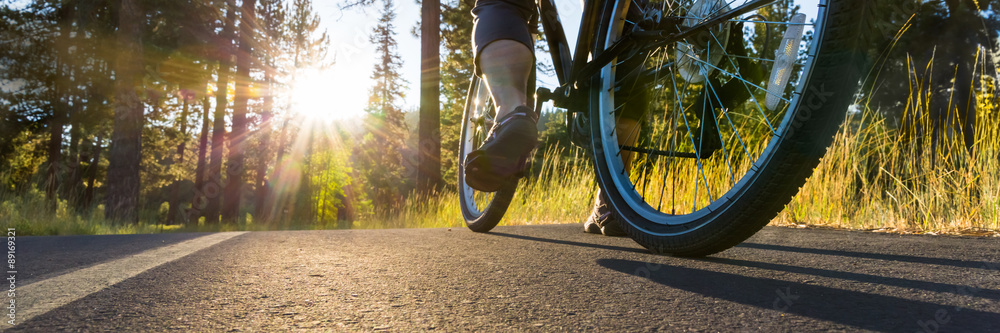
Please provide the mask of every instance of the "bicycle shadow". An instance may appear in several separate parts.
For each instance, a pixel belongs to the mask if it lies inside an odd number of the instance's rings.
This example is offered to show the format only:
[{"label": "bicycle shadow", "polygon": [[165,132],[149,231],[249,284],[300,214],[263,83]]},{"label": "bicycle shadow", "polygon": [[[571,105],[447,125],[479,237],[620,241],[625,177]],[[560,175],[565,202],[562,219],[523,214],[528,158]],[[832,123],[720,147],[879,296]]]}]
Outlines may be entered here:
[{"label": "bicycle shadow", "polygon": [[1000,263],[961,260],[953,259],[911,256],[905,255],[885,254],[851,251],[810,248],[788,246],[784,245],[753,243],[746,242],[735,246],[739,248],[747,248],[765,250],[770,250],[799,253],[838,256],[854,258],[861,258],[892,261],[949,266],[960,268],[974,268],[991,269],[1000,268]]},{"label": "bicycle shadow", "polygon": [[940,293],[949,293],[961,296],[967,296],[995,300],[1000,300],[1000,290],[982,289],[960,285],[936,282],[922,281],[892,277],[815,268],[736,259],[722,258],[704,258],[700,259],[691,259],[739,267],[750,267],[792,273],[869,283],[875,283],[883,285],[922,290]]},{"label": "bicycle shadow", "polygon": [[[756,268],[862,282],[943,293],[950,293],[958,295],[969,295],[979,298],[995,300],[1000,300],[1000,290],[980,289],[962,285],[923,281],[858,273],[831,270],[807,267],[737,259],[707,257],[691,260],[702,261],[734,266]],[[752,243],[744,243],[736,247],[776,250],[791,252],[832,255],[856,258],[865,258],[890,261],[895,261],[926,264],[945,265],[964,268],[978,268],[989,269],[988,263],[950,259],[897,255],[878,254],[861,252],[832,250]],[[504,233],[492,232],[491,235],[525,240],[624,252],[649,254],[650,252],[644,249],[570,241]]]},{"label": "bicycle shadow", "polygon": [[575,246],[624,252],[640,253],[649,254],[649,251],[641,248],[634,248],[610,245],[587,243],[564,240],[545,238],[530,236],[505,233],[493,231],[488,234],[491,235],[516,239],[533,241],[551,243],[555,244]]},{"label": "bicycle shadow", "polygon": [[[605,268],[632,276],[638,276],[668,287],[741,304],[833,322],[862,329],[885,331],[922,331],[927,327],[938,327],[942,331],[987,331],[1000,329],[1000,314],[896,297],[841,289],[818,285],[746,276],[708,270],[621,259],[598,259],[595,263]],[[853,273],[837,272],[827,276],[847,276]],[[725,264],[741,266],[741,261],[729,260]],[[705,260],[713,263],[727,260]],[[771,268],[778,268],[783,265],[771,265]],[[805,270],[822,271],[817,269]]]}]

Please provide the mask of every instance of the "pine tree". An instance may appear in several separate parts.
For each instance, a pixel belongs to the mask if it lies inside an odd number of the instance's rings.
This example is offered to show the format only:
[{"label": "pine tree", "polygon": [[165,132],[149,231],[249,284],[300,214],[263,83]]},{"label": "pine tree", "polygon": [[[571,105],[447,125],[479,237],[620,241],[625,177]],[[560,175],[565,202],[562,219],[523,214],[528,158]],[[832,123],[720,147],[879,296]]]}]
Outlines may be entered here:
[{"label": "pine tree", "polygon": [[116,66],[116,101],[114,125],[110,155],[111,164],[108,170],[107,181],[108,185],[105,216],[108,220],[133,223],[138,221],[138,201],[140,190],[141,135],[143,124],[143,107],[134,88],[139,84],[142,73],[142,50],[141,29],[143,12],[137,0],[121,0],[119,11],[118,41],[120,50]]},{"label": "pine tree", "polygon": [[207,209],[205,213],[206,223],[215,224],[220,222],[221,200],[224,182],[222,172],[223,156],[226,134],[225,121],[233,53],[233,45],[235,34],[235,25],[237,8],[235,0],[227,0],[225,24],[219,36],[218,82],[217,86],[215,111],[213,115],[213,126],[211,142],[212,147],[210,156],[208,177],[209,179],[202,190],[207,200]]},{"label": "pine tree", "polygon": [[[312,212],[310,178],[308,174],[313,135],[311,126],[299,129],[310,131],[306,140],[293,139],[294,128],[299,128],[298,124],[292,122],[292,115],[285,114],[279,134],[279,144],[275,149],[277,153],[277,162],[271,179],[275,181],[274,187],[282,190],[271,195],[271,201],[267,206],[271,211],[270,218],[276,218],[278,214],[290,211],[293,218],[299,222],[311,221],[314,216]],[[319,31],[320,19],[314,11],[311,0],[294,0],[286,14],[288,18],[287,24],[283,29],[288,44],[286,50],[288,59],[285,66],[275,66],[284,68],[285,72],[290,74],[287,82],[294,82],[298,72],[306,68],[323,68],[329,65],[323,63],[329,46],[329,39],[326,32]],[[308,148],[297,151],[287,151],[290,143],[295,143],[297,147],[305,148],[304,141],[309,141]],[[289,105],[295,97],[289,93],[285,109],[290,109]]]},{"label": "pine tree", "polygon": [[259,144],[257,148],[257,166],[254,183],[256,188],[254,216],[255,220],[270,220],[272,196],[267,176],[268,167],[273,151],[279,147],[271,144],[273,128],[272,122],[275,111],[275,94],[278,83],[277,78],[278,71],[276,67],[282,50],[287,40],[284,36],[285,32],[285,8],[280,0],[261,0],[258,10],[260,18],[260,25],[263,50],[260,53],[264,73],[263,88],[263,107],[261,111],[261,120],[256,132],[259,137]]},{"label": "pine tree", "polygon": [[395,10],[391,0],[384,0],[377,26],[373,30],[370,40],[376,47],[376,53],[379,57],[371,77],[376,83],[371,89],[367,108],[366,125],[367,132],[356,152],[362,173],[366,180],[377,212],[385,213],[400,203],[403,194],[402,190],[406,188],[402,152],[405,147],[406,126],[401,108],[399,104],[402,100],[407,82],[401,77],[399,72],[403,62],[397,52],[397,42],[395,38]]},{"label": "pine tree", "polygon": [[256,14],[256,0],[243,0],[241,10],[239,32],[239,48],[237,52],[236,89],[234,99],[232,134],[227,137],[229,152],[226,190],[222,212],[222,221],[232,223],[237,221],[239,213],[245,174],[245,149],[244,144],[248,127],[247,114],[251,82],[250,70],[254,65],[252,45],[256,39],[258,24]]},{"label": "pine tree", "polygon": [[460,123],[464,111],[465,101],[471,78],[474,74],[471,44],[472,30],[473,26],[470,13],[475,4],[475,0],[450,0],[442,3],[442,42],[446,50],[441,66],[442,101],[441,116],[441,139],[442,177],[449,188],[455,188],[457,179],[457,167],[460,135],[461,127]]}]

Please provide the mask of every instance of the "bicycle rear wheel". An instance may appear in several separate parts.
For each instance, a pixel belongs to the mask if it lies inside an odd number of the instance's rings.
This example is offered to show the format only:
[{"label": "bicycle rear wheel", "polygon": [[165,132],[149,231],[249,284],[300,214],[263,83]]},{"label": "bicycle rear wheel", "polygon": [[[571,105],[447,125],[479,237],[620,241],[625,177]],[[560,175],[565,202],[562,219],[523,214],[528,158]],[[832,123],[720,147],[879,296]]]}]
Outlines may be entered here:
[{"label": "bicycle rear wheel", "polygon": [[[765,5],[749,0],[698,0],[657,2],[636,6],[636,0],[610,0],[606,7],[593,52],[595,57],[638,28],[673,26],[682,31],[712,21],[693,36],[630,51],[602,69],[590,86],[591,141],[598,180],[625,231],[636,241],[656,253],[698,257],[726,250],[750,237],[776,216],[803,184],[818,163],[846,115],[857,88],[863,60],[860,38],[866,4],[865,0],[823,0],[802,2],[801,15],[792,15],[793,1],[778,1]],[[629,129],[616,128],[621,116],[638,118],[642,125]],[[645,94],[639,111],[624,110],[630,99]],[[635,13],[626,18],[627,12],[639,10],[646,19],[635,23]],[[745,8],[752,9],[734,17],[726,15]],[[631,156],[633,161],[627,168],[622,156]],[[622,65],[639,61],[642,65]]]},{"label": "bicycle rear wheel", "polygon": [[512,182],[502,187],[499,191],[490,193],[477,191],[467,184],[464,177],[465,171],[464,161],[468,155],[481,146],[493,125],[496,114],[494,104],[486,84],[478,77],[473,77],[470,86],[466,102],[462,123],[458,174],[459,178],[458,183],[461,210],[467,225],[474,232],[487,232],[494,228],[502,219],[515,193],[517,182]]}]

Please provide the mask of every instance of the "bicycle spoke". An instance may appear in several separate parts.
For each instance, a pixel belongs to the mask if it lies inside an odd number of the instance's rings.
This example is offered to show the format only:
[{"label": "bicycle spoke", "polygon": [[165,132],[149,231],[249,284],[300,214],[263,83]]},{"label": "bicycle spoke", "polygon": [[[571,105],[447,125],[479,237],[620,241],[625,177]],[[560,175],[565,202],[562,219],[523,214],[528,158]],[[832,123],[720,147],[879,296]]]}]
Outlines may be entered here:
[{"label": "bicycle spoke", "polygon": [[[754,159],[748,148],[739,134],[739,130],[732,122],[727,113],[724,113],[724,118],[725,116],[733,128],[734,134],[737,138],[739,142],[745,153],[750,160],[754,160]],[[722,102],[718,99],[718,95],[714,88],[709,82],[708,87],[712,92],[711,96],[716,96],[716,100],[718,101],[721,106]],[[714,116],[714,108],[712,108],[713,114]],[[721,138],[721,132],[720,134],[720,140]]]},{"label": "bicycle spoke", "polygon": [[775,94],[760,86],[741,78],[738,74],[734,74],[724,70],[705,61],[689,55],[686,56],[694,61],[695,61],[703,64],[718,71],[722,74],[729,76],[734,79],[741,80],[746,84],[758,89],[765,91],[767,93],[777,97],[786,102],[790,103],[791,100],[779,95]]},{"label": "bicycle spoke", "polygon": [[[606,139],[606,156],[620,158],[621,164],[614,163],[611,171],[622,179],[617,188],[635,191],[633,199],[662,214],[681,216],[697,212],[720,200],[750,172],[755,172],[761,158],[780,131],[779,125],[795,94],[791,90],[813,55],[793,57],[787,66],[793,75],[785,86],[768,86],[767,76],[776,61],[765,45],[772,45],[788,27],[816,27],[819,23],[782,22],[786,18],[753,12],[774,2],[766,0],[704,0],[705,7],[694,8],[695,1],[663,3],[660,15],[684,22],[678,33],[671,34],[665,26],[660,39],[656,39],[656,30],[628,38],[629,25],[639,19],[631,18],[617,27],[623,32],[604,42],[603,75],[611,75],[612,81],[601,88],[610,97],[604,99],[602,132]],[[641,119],[642,125],[633,127],[617,126],[624,114]],[[735,28],[746,23],[758,24],[745,32]],[[646,43],[643,50],[629,50],[638,43]],[[648,98],[633,91],[650,90]],[[773,99],[765,108],[763,96]],[[695,38],[699,30],[707,37]],[[623,162],[631,160],[627,168]]]},{"label": "bicycle spoke", "polygon": [[[750,91],[750,96],[753,102],[756,107],[760,112],[773,135],[777,135],[777,132],[771,123],[763,109],[759,103],[755,95]],[[734,68],[737,68],[737,72],[739,72],[738,67],[734,61],[729,57],[729,53],[723,47],[722,51],[723,54]],[[750,87],[746,86],[748,81],[739,77],[740,81],[749,92]],[[717,44],[721,45],[721,43],[713,32],[711,35]]]},{"label": "bicycle spoke", "polygon": [[[700,153],[696,149],[696,159],[700,176],[705,183],[709,198],[711,194],[707,187],[707,179],[704,174],[704,168],[702,162],[702,157]],[[682,117],[684,124],[693,147],[697,147],[698,145],[694,140],[694,136],[690,125],[686,117]],[[697,202],[697,192],[698,188],[696,179],[695,191],[693,201],[694,210],[696,210]],[[678,102],[679,110],[684,110],[679,94],[676,102]],[[676,73],[672,73],[675,75],[671,75],[671,80],[676,80]],[[674,85],[676,88],[676,81],[674,81]]]}]

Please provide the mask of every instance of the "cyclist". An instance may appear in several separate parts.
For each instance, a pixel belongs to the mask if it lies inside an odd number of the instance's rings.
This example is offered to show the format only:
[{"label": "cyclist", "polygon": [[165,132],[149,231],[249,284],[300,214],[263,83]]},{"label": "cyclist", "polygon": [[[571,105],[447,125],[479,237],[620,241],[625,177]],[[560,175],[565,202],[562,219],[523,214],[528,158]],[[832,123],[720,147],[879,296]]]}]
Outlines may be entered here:
[{"label": "cyclist", "polygon": [[[465,164],[465,178],[468,185],[477,190],[487,192],[497,191],[505,183],[515,179],[524,167],[530,152],[536,147],[538,139],[537,124],[537,115],[528,103],[528,81],[534,65],[534,41],[532,33],[537,25],[537,9],[532,0],[478,0],[472,12],[474,17],[473,46],[475,57],[476,74],[483,77],[495,102],[497,114],[495,124],[483,145],[467,157]],[[648,105],[645,101],[645,92],[628,97],[628,91],[615,94],[620,106],[616,124],[619,144],[634,146],[637,136],[638,119],[643,115],[642,109]],[[591,233],[601,233],[608,236],[626,236],[620,224],[614,219],[603,195],[598,190],[593,210],[584,225],[584,231]],[[644,58],[639,55],[626,60],[620,69],[637,68]],[[622,157],[626,166],[630,165],[631,153],[625,152]],[[637,84],[626,82],[623,86],[627,87]]]}]

